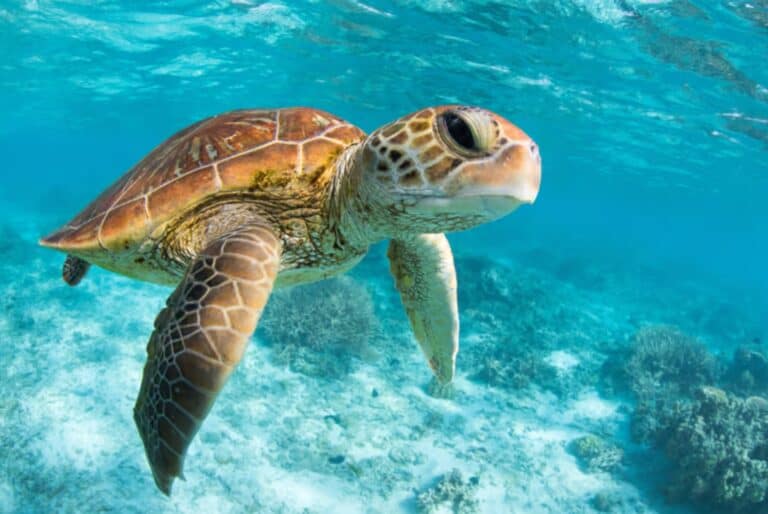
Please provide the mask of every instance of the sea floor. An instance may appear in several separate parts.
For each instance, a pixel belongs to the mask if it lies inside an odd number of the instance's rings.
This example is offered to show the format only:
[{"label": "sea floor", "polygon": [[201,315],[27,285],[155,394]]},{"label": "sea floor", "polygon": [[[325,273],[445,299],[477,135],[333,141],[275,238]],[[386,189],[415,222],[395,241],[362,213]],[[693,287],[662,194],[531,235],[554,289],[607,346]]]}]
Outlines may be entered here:
[{"label": "sea floor", "polygon": [[[462,328],[457,380],[450,391],[432,386],[430,372],[413,339],[390,278],[383,245],[375,247],[363,263],[344,279],[278,292],[248,350],[188,452],[184,480],[177,481],[170,500],[156,490],[131,415],[139,385],[148,335],[169,290],[93,269],[79,287],[69,288],[59,279],[63,256],[35,247],[37,237],[56,223],[20,215],[0,229],[0,272],[4,278],[0,307],[0,450],[0,512],[355,513],[486,513],[695,512],[701,507],[668,503],[663,492],[667,462],[661,452],[632,441],[628,433],[634,399],[602,387],[605,360],[626,354],[640,326],[671,323],[707,346],[715,358],[727,361],[738,346],[764,342],[767,329],[747,298],[729,298],[718,288],[695,283],[677,283],[651,271],[627,269],[559,256],[555,250],[530,250],[509,258],[474,255],[467,248],[456,246]],[[574,440],[594,435],[612,449],[603,465],[593,466],[573,454]]]}]

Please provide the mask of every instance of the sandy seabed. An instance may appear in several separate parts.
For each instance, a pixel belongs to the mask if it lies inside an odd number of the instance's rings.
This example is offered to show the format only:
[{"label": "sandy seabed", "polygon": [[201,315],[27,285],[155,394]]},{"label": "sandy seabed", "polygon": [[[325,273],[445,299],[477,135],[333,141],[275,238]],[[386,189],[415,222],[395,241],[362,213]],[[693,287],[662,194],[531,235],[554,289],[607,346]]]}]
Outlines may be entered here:
[{"label": "sandy seabed", "polygon": [[[139,283],[94,268],[78,288],[68,288],[60,279],[61,256],[34,246],[41,226],[22,218],[3,229],[0,268],[5,279],[0,306],[0,333],[3,376],[0,382],[0,508],[3,512],[356,513],[432,512],[471,513],[694,512],[683,505],[667,503],[663,490],[668,463],[662,453],[630,438],[633,394],[605,388],[605,361],[630,354],[634,334],[643,326],[672,323],[699,340],[718,359],[728,360],[737,346],[762,336],[758,322],[707,289],[691,283],[662,289],[653,279],[533,252],[527,260],[470,256],[456,247],[463,329],[457,379],[451,390],[440,390],[430,383],[430,373],[412,337],[389,276],[383,247],[379,246],[348,277],[276,293],[245,356],[188,452],[184,480],[177,481],[170,500],[156,490],[131,416],[139,385],[148,334],[169,289]],[[602,449],[593,457],[577,450],[579,441],[596,441]]]}]

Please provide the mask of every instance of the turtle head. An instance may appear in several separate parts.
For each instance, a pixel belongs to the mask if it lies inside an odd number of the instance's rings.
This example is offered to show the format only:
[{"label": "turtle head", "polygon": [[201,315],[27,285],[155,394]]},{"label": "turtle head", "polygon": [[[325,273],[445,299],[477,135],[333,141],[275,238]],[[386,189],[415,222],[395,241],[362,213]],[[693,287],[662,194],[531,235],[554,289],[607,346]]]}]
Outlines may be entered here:
[{"label": "turtle head", "polygon": [[537,146],[529,136],[501,116],[480,108],[450,105],[425,109],[404,117],[373,132],[365,141],[360,154],[364,188],[369,201],[384,205],[392,216],[396,231],[439,232],[462,230],[504,216],[523,204],[533,203],[538,193],[541,175],[541,160]]}]

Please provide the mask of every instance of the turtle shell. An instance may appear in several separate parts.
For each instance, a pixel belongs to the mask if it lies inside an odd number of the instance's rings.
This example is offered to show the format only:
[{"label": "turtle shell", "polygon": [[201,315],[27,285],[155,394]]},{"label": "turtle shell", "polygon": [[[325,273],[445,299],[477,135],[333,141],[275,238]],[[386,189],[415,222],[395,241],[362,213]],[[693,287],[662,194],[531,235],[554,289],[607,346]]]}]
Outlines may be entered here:
[{"label": "turtle shell", "polygon": [[205,119],[178,132],[156,148],[66,225],[41,241],[42,245],[76,253],[106,250],[116,252],[129,251],[168,221],[187,212],[212,195],[242,190],[274,190],[277,194],[290,193],[293,188],[305,188],[316,182],[320,174],[327,173],[338,155],[349,145],[364,138],[365,134],[358,128],[324,111],[307,108],[289,108],[278,110],[238,110]]}]

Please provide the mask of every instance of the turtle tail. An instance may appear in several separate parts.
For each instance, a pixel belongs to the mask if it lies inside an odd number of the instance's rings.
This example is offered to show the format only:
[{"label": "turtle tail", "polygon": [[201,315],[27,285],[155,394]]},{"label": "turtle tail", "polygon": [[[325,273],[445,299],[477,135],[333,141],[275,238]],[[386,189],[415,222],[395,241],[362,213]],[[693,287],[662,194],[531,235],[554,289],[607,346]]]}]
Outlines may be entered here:
[{"label": "turtle tail", "polygon": [[73,255],[67,255],[67,256],[62,269],[62,277],[67,284],[71,286],[76,286],[86,274],[90,266],[90,263]]}]

